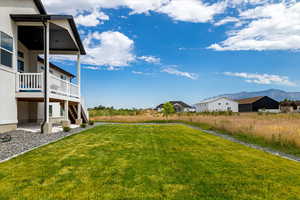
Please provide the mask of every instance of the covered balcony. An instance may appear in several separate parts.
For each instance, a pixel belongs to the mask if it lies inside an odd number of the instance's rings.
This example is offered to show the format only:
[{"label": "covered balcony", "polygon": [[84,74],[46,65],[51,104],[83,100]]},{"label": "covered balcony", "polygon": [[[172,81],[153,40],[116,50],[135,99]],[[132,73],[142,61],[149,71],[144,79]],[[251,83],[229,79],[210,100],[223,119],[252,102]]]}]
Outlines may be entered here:
[{"label": "covered balcony", "polygon": [[[21,109],[22,105],[28,105],[25,110],[33,111],[26,116],[33,119],[37,119],[36,115],[41,112],[34,112],[38,106],[36,102],[43,103],[43,112],[42,132],[51,132],[52,126],[50,119],[51,109],[50,102],[56,102],[61,104],[64,112],[63,116],[66,122],[70,123],[71,107],[77,124],[82,123],[82,117],[87,115],[81,100],[81,71],[80,56],[86,54],[77,29],[73,17],[66,15],[36,15],[26,14],[24,15],[11,15],[12,20],[17,24],[17,36],[15,45],[17,48],[15,62],[20,62],[24,59],[24,63],[19,67],[23,69],[16,74],[16,97]],[[63,79],[50,73],[50,55],[76,56],[75,60],[77,74],[75,82]],[[41,54],[43,58],[43,70],[38,64],[37,59]],[[21,112],[19,112],[21,117],[23,117]],[[23,51],[19,53],[20,49]]]}]

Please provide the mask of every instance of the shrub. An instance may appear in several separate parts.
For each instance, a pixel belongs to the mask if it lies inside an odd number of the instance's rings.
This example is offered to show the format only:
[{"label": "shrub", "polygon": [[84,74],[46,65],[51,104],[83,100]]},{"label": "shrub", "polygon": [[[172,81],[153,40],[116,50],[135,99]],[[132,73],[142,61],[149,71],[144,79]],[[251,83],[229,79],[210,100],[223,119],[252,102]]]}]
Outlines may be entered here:
[{"label": "shrub", "polygon": [[83,123],[79,126],[82,128],[86,128],[87,124],[86,126],[86,123]]},{"label": "shrub", "polygon": [[89,125],[92,125],[90,126],[94,125],[94,121],[92,120],[90,120],[89,123]]},{"label": "shrub", "polygon": [[71,128],[67,126],[65,126],[64,128],[63,126],[63,131],[66,132],[72,131],[71,130]]}]

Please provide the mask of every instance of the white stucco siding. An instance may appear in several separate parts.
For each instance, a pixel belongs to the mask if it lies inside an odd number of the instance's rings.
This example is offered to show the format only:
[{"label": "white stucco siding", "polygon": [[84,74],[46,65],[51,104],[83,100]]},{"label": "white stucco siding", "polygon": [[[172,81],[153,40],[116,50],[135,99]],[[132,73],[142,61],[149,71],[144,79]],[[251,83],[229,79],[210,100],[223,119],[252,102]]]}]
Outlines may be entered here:
[{"label": "white stucco siding", "polygon": [[[52,107],[52,114],[51,118],[57,118],[64,117],[61,114],[61,107],[60,103],[51,103],[48,105]],[[44,103],[38,103],[38,115],[37,113],[38,120],[42,121],[44,117]]]},{"label": "white stucco siding", "polygon": [[[52,68],[50,68],[50,73],[55,76],[59,78],[61,78],[61,74],[62,75],[66,76],[66,81],[71,82],[71,77],[59,71]],[[44,68],[44,64],[40,62],[38,62],[38,72],[40,73],[44,71],[43,68]]]},{"label": "white stucco siding", "polygon": [[14,123],[18,123],[17,116],[17,102],[15,96],[16,92],[15,87],[15,83],[16,79],[15,79],[17,68],[17,48],[18,44],[17,39],[17,27],[15,23],[10,16],[12,14],[37,14],[39,13],[33,1],[34,0],[0,0],[0,31],[5,33],[13,38],[13,64],[12,68],[0,65],[0,102],[1,100],[0,107],[0,125]]},{"label": "white stucco siding", "polygon": [[0,30],[11,36],[13,35],[13,29],[15,25],[15,24],[12,19],[11,21],[10,14],[39,14],[39,12],[33,1],[34,0],[0,0],[0,20],[1,18],[0,26]]},{"label": "white stucco siding", "polygon": [[17,104],[15,96],[15,73],[5,71],[0,68],[0,119],[0,125],[2,124],[6,124],[17,123]]}]

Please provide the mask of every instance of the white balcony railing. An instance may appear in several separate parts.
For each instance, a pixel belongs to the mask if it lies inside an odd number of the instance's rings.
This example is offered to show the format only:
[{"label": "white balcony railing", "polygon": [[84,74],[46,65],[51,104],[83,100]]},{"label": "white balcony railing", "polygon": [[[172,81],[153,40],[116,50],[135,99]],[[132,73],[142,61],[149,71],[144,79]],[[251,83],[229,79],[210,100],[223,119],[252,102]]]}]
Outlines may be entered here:
[{"label": "white balcony railing", "polygon": [[43,89],[43,74],[41,73],[18,73],[17,76],[17,91],[25,92],[34,91],[42,91]]},{"label": "white balcony railing", "polygon": [[[42,92],[43,90],[43,80],[44,82],[43,76],[44,78],[43,73],[18,73],[17,76],[17,92]],[[79,87],[76,85],[72,83],[65,80],[63,80],[51,74],[48,81],[50,93],[53,94],[66,97],[79,98]]]}]

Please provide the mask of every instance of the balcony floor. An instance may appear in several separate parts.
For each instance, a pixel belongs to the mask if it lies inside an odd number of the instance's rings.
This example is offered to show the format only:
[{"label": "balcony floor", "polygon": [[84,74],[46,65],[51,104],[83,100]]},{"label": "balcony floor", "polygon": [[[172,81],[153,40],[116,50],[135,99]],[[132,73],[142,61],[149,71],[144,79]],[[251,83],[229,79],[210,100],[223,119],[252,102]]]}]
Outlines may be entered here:
[{"label": "balcony floor", "polygon": [[[20,100],[21,99],[29,101],[43,102],[44,100],[44,93],[41,91],[28,91],[24,92],[16,92],[16,98]],[[65,96],[57,94],[50,93],[49,96],[51,102],[59,102],[67,100],[67,101],[76,102],[80,102],[80,99],[78,98]]]}]

